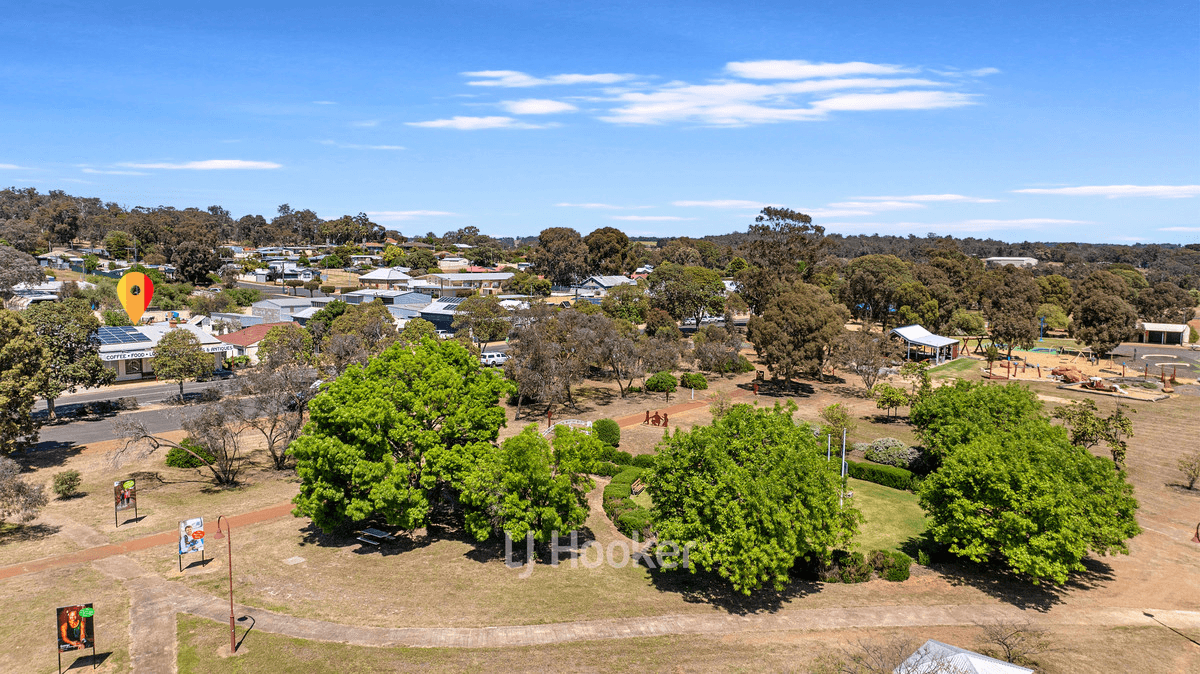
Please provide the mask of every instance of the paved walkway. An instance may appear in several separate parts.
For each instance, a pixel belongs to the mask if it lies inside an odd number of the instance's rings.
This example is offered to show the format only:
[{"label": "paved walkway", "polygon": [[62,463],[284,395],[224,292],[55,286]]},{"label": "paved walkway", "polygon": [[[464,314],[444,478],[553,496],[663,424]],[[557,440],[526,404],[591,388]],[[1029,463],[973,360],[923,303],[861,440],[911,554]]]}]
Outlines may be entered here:
[{"label": "paved walkway", "polygon": [[[710,402],[706,399],[686,402],[663,408],[649,408],[651,415],[655,412],[664,413],[668,416],[685,412],[708,406]],[[644,413],[622,417],[615,420],[621,428],[631,427],[643,424],[646,417]],[[754,392],[738,388],[729,393],[730,397],[734,399],[746,396],[753,396]]]},{"label": "paved walkway", "polygon": [[[162,545],[172,545],[177,539],[179,532],[172,530],[141,537],[118,543],[101,545],[70,553],[52,556],[0,568],[0,580],[30,573],[98,560]],[[240,527],[282,517],[291,513],[293,506],[289,501],[258,510],[229,517],[231,526]]]}]

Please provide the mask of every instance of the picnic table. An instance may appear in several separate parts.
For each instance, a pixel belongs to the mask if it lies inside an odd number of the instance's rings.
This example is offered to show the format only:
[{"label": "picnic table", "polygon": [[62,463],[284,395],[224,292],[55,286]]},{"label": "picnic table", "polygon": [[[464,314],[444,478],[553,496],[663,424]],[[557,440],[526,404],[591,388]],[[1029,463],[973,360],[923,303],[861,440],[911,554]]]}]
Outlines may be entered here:
[{"label": "picnic table", "polygon": [[382,542],[390,542],[395,540],[395,536],[386,532],[372,528],[367,528],[360,531],[357,540],[371,545],[378,546]]}]

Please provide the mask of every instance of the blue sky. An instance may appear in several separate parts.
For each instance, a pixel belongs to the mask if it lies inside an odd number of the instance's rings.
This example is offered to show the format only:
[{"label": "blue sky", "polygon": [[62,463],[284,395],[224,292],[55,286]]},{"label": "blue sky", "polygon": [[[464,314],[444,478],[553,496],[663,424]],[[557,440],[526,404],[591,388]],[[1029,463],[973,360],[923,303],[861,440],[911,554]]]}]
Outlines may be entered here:
[{"label": "blue sky", "polygon": [[548,226],[572,226],[584,233],[611,224],[632,234],[697,236],[743,230],[763,204],[807,211],[831,232],[975,235],[1011,240],[1200,242],[1200,8],[1195,1],[1148,3],[779,2],[600,3],[443,1],[435,3],[12,3],[0,25],[0,185],[56,189],[134,205],[225,206],[235,214],[270,213],[282,202],[329,217],[366,210],[376,221],[411,235],[472,225],[494,235],[532,235]]}]

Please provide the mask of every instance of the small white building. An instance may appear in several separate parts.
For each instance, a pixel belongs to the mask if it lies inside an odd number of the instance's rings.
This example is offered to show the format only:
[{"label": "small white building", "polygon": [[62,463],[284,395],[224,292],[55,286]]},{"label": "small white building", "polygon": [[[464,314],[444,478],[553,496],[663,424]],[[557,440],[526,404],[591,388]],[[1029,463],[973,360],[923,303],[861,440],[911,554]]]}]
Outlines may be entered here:
[{"label": "small white building", "polygon": [[935,365],[958,357],[958,340],[952,338],[935,335],[919,325],[914,324],[893,329],[890,333],[898,336],[906,345],[908,359],[912,360],[915,352],[918,359],[924,356],[930,358]]},{"label": "small white building", "polygon": [[370,285],[375,288],[391,289],[396,288],[407,289],[412,277],[407,273],[411,269],[404,267],[387,267],[373,270],[358,277],[358,283],[365,285]]},{"label": "small white building", "polygon": [[115,370],[119,382],[154,377],[153,361],[154,349],[166,333],[175,329],[188,330],[198,337],[203,352],[213,354],[215,368],[222,368],[223,360],[232,354],[233,347],[220,341],[197,326],[186,324],[160,324],[137,326],[104,326],[99,329],[100,348],[99,355],[105,366]]},{"label": "small white building", "polygon": [[988,267],[996,267],[1010,265],[1020,267],[1032,267],[1038,265],[1038,259],[1031,257],[990,257],[983,260]]},{"label": "small white building", "polygon": [[1190,333],[1190,326],[1186,324],[1146,323],[1140,323],[1138,341],[1150,344],[1181,345],[1187,344]]}]

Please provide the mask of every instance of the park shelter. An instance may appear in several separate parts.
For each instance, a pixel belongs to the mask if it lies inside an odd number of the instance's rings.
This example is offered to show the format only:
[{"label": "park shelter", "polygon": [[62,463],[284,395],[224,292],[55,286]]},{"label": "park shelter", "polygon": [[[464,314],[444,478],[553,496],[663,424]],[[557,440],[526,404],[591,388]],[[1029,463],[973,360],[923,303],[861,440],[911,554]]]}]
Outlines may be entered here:
[{"label": "park shelter", "polygon": [[1190,328],[1188,324],[1142,323],[1139,341],[1150,344],[1184,344],[1188,343]]},{"label": "park shelter", "polygon": [[911,360],[916,359],[928,358],[938,364],[958,357],[958,340],[936,335],[919,325],[914,324],[893,329],[891,333],[898,336],[905,342],[907,350],[907,358]]},{"label": "park shelter", "polygon": [[949,672],[960,672],[964,674],[1032,674],[1034,670],[996,659],[971,651],[933,640],[928,640],[907,659],[893,670],[894,673],[915,674],[929,674]]}]

